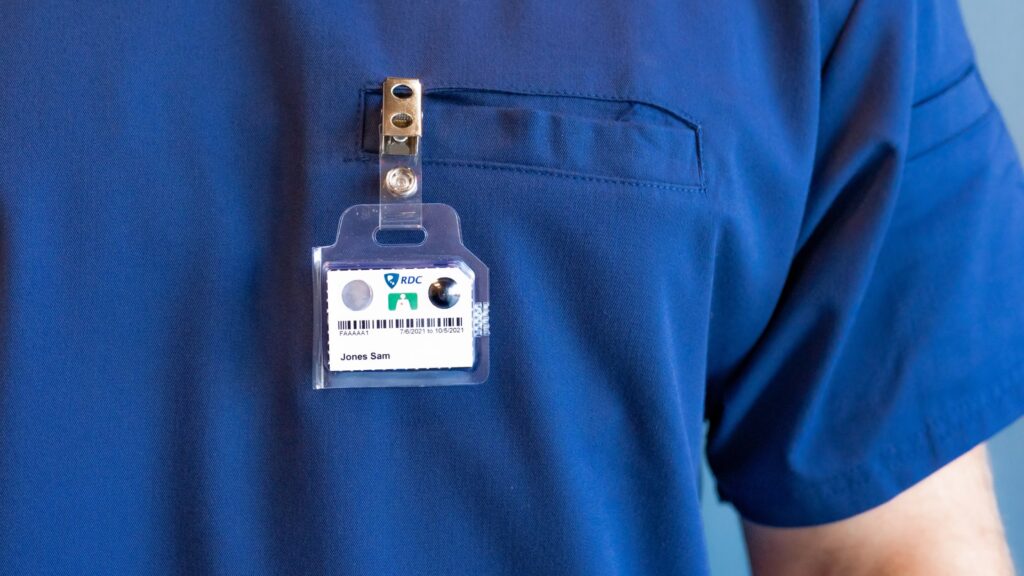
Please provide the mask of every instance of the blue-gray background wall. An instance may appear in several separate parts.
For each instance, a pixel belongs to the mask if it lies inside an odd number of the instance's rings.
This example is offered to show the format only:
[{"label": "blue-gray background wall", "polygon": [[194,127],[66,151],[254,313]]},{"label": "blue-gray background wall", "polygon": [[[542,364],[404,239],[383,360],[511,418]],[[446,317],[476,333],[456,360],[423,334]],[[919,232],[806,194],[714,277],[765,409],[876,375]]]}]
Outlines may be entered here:
[{"label": "blue-gray background wall", "polygon": [[[961,5],[968,28],[974,43],[979,66],[993,96],[1003,113],[1019,151],[1024,151],[1024,0],[962,0]],[[1018,569],[1024,571],[1024,420],[1021,420],[994,438],[989,445],[999,500],[1007,535]],[[718,502],[714,492],[714,483],[705,466],[704,499],[703,506],[713,575],[718,576],[740,576],[750,574],[737,516],[731,508]]]}]

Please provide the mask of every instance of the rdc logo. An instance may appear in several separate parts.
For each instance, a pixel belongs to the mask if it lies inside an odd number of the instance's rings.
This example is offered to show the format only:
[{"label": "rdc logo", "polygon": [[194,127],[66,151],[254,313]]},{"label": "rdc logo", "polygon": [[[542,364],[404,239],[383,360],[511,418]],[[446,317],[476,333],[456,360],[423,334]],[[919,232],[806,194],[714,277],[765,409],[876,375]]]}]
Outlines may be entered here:
[{"label": "rdc logo", "polygon": [[394,289],[398,284],[407,285],[414,285],[422,283],[422,276],[401,276],[397,273],[384,273],[384,279],[388,287]]}]

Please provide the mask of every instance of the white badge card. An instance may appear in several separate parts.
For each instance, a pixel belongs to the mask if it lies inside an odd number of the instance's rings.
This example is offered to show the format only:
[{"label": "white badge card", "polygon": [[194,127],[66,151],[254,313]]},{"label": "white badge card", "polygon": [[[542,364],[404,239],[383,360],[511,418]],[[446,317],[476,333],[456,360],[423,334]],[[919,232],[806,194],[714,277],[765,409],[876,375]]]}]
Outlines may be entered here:
[{"label": "white badge card", "polygon": [[328,369],[333,372],[383,370],[461,369],[472,368],[475,359],[473,325],[473,271],[456,266],[432,268],[330,270],[326,271]]},{"label": "white badge card", "polygon": [[353,205],[341,217],[336,244],[313,250],[313,265],[315,294],[314,385],[318,388],[449,385],[481,383],[487,379],[489,330],[488,269],[462,243],[458,217],[451,207],[441,204],[422,204],[423,241],[418,244],[380,244],[377,239],[381,207],[377,205]]}]

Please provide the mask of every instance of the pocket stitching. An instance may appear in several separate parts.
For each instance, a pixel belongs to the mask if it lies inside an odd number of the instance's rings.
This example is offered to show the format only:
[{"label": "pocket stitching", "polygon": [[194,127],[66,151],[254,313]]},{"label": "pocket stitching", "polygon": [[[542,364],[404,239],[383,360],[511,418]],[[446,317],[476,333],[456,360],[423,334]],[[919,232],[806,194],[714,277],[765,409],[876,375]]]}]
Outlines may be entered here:
[{"label": "pocket stitching", "polygon": [[[706,190],[703,150],[703,134],[702,125],[690,116],[671,107],[638,96],[610,95],[534,88],[486,86],[445,82],[439,82],[435,87],[424,90],[425,94],[467,90],[545,97],[573,97],[600,101],[639,104],[649,106],[675,117],[694,133],[694,150],[696,161],[698,185],[673,184],[647,180],[607,177],[543,167],[525,166],[516,164],[494,163],[491,169],[507,166],[519,172],[533,171],[540,173],[599,182],[630,184],[647,187],[664,188],[682,190]],[[357,153],[356,157],[343,158],[343,162],[376,160],[376,156],[371,155],[363,151],[363,135],[365,131],[366,112],[365,105],[367,94],[380,92],[380,86],[369,84],[359,89],[359,119],[362,129],[358,131],[355,149]],[[434,159],[430,160],[423,159],[423,163],[455,165],[455,160]],[[492,163],[477,163],[480,168],[488,167]],[[464,163],[468,168],[470,163]]]}]

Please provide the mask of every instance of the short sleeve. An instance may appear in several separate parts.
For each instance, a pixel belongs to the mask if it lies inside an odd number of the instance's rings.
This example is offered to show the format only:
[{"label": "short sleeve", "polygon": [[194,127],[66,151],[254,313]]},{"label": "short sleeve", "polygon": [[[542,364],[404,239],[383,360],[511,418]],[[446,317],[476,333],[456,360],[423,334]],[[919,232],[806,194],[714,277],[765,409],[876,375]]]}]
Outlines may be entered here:
[{"label": "short sleeve", "polygon": [[817,152],[799,240],[783,292],[770,323],[738,369],[715,391],[717,406],[709,424],[708,455],[721,495],[749,520],[772,526],[812,525],[843,519],[884,503],[1017,419],[1024,408],[1024,178],[1013,143],[977,72],[955,0],[903,2],[870,0],[855,2],[833,39],[822,47],[821,106]]}]

